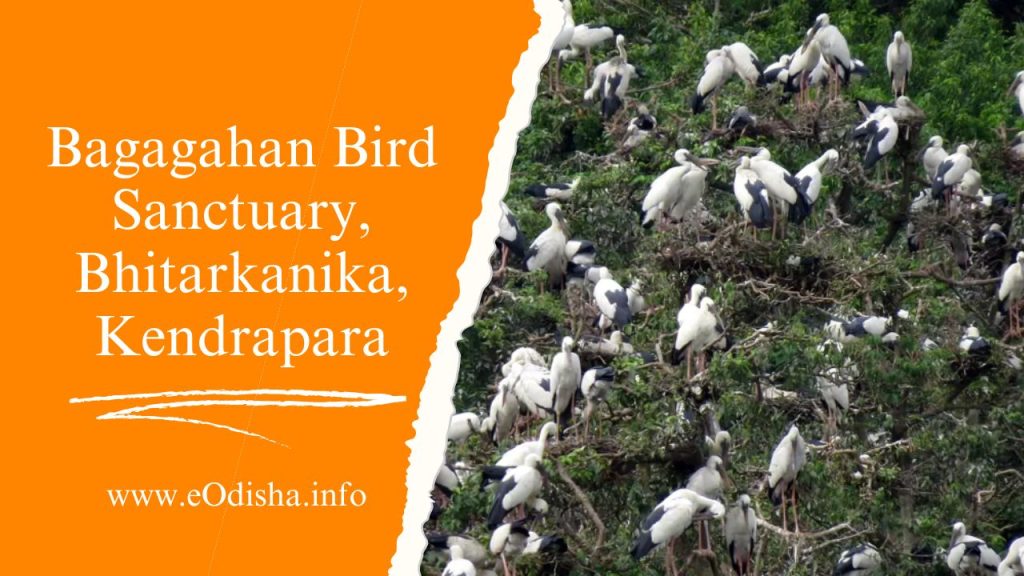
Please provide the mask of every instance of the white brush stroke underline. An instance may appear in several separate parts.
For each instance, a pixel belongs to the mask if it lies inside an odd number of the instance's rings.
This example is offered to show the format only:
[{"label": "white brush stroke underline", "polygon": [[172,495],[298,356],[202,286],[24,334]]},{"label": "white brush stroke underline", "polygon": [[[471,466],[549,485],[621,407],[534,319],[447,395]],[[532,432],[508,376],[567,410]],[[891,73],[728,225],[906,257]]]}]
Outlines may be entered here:
[{"label": "white brush stroke underline", "polygon": [[405,402],[407,397],[384,394],[373,394],[339,391],[323,391],[296,389],[256,389],[252,390],[193,390],[111,395],[68,399],[70,404],[147,399],[207,396],[284,396],[331,399],[322,401],[298,400],[256,400],[247,398],[233,399],[180,400],[165,402],[155,402],[108,412],[97,416],[97,420],[155,420],[208,426],[263,440],[277,445],[286,446],[282,443],[251,431],[204,420],[172,416],[144,415],[147,411],[181,408],[219,406],[332,408],[363,408]]}]

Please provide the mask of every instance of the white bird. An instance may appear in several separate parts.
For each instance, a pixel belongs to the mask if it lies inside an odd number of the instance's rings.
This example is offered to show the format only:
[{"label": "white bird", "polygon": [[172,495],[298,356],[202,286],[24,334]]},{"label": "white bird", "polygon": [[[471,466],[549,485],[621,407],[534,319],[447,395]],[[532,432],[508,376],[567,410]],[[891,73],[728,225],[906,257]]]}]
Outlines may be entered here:
[{"label": "white bird", "polygon": [[605,268],[600,271],[599,279],[593,290],[594,299],[600,313],[616,327],[621,328],[627,325],[632,320],[632,312],[629,306],[627,291],[617,282],[613,278],[610,272]]},{"label": "white bird", "polygon": [[863,128],[870,137],[863,162],[863,166],[866,170],[871,168],[884,156],[893,150],[897,141],[899,130],[897,123],[887,108],[881,107],[864,122],[858,127],[858,131]]},{"label": "white bird", "polygon": [[767,486],[771,500],[773,504],[782,506],[782,520],[783,528],[788,530],[786,509],[788,502],[792,502],[795,531],[799,533],[799,526],[797,509],[796,486],[797,477],[805,462],[806,456],[806,445],[797,426],[793,425],[773,452],[769,466],[769,481]]},{"label": "white bird", "polygon": [[[725,468],[721,457],[712,454],[708,459],[705,465],[694,472],[689,478],[686,485],[686,489],[691,490],[707,498],[714,500],[721,500],[724,491],[722,470]],[[701,522],[698,528],[698,546],[701,550],[710,548],[709,535],[706,524]]]},{"label": "white bird", "polygon": [[642,313],[646,308],[646,303],[642,292],[643,284],[641,280],[637,278],[635,278],[626,290],[627,294],[627,300],[629,308],[633,316]]},{"label": "white bird", "polygon": [[666,170],[653,181],[641,205],[641,209],[644,215],[642,222],[643,226],[647,227],[652,225],[661,217],[666,216],[675,209],[675,205],[683,201],[683,176],[691,170],[695,169],[695,157],[686,149],[677,149],[673,155],[673,159],[678,164]]},{"label": "white bird", "polygon": [[689,215],[695,213],[696,209],[700,207],[701,200],[707,187],[708,170],[699,163],[695,163],[693,169],[685,173],[681,179],[681,192],[680,201],[676,203],[668,213],[669,218],[676,222],[681,222]]},{"label": "white bird", "polygon": [[588,336],[583,337],[578,344],[580,351],[602,357],[615,357],[623,355],[630,355],[634,353],[634,349],[631,343],[625,342],[624,337],[621,331],[615,329],[607,338]]},{"label": "white bird", "polygon": [[815,203],[819,196],[822,187],[823,175],[827,172],[829,168],[837,163],[839,159],[839,153],[834,149],[829,149],[818,158],[805,166],[794,176],[811,204]]},{"label": "white bird", "polygon": [[579,24],[575,26],[568,48],[560,50],[558,56],[560,63],[577,57],[582,52],[585,57],[586,71],[588,75],[593,65],[591,51],[600,45],[614,38],[616,33],[610,26]]},{"label": "white bird", "polygon": [[508,255],[511,252],[521,259],[525,257],[526,246],[525,241],[525,236],[520,229],[516,219],[504,201],[500,201],[501,215],[499,221],[499,234],[496,241],[501,250],[501,264],[496,274],[501,275],[504,271],[507,263]]},{"label": "white bird", "polygon": [[451,549],[458,546],[461,550],[463,558],[470,561],[478,569],[483,568],[489,559],[487,548],[469,536],[461,535],[453,535],[436,532],[426,533],[429,550],[438,552],[447,562],[451,559]]},{"label": "white bird", "polygon": [[883,563],[882,557],[878,550],[872,544],[866,543],[843,551],[833,572],[833,576],[870,576],[879,572]]},{"label": "white bird", "polygon": [[1017,133],[1013,140],[1010,143],[1010,152],[1013,157],[1014,158],[1019,161],[1024,159],[1024,131],[1022,131]]},{"label": "white bird", "polygon": [[929,140],[927,146],[919,153],[919,159],[922,163],[928,179],[931,183],[939,166],[945,161],[948,155],[943,146],[944,142],[941,136],[932,136]]},{"label": "white bird", "polygon": [[1022,114],[1024,114],[1024,69],[1016,74],[1013,82],[1010,87],[1009,92],[1010,93],[1017,97],[1019,109],[1020,109]]},{"label": "white bird", "polygon": [[463,549],[457,545],[449,548],[451,560],[447,563],[441,576],[476,576],[476,568],[472,562],[464,557]]},{"label": "white bird", "polygon": [[989,355],[991,351],[991,345],[985,338],[981,336],[980,331],[973,325],[967,328],[959,343],[959,349],[963,352],[973,356],[985,357]]},{"label": "white bird", "polygon": [[488,415],[480,425],[480,430],[487,435],[493,443],[498,444],[508,437],[514,428],[519,416],[520,408],[519,400],[513,389],[513,381],[506,378],[499,382],[497,393],[491,402]]},{"label": "white bird", "polygon": [[742,42],[736,42],[726,47],[728,50],[727,55],[732,60],[736,74],[751,87],[755,86],[759,83],[761,75],[761,65],[757,56],[748,45]]},{"label": "white bird", "polygon": [[693,114],[699,114],[705,110],[704,101],[710,97],[712,104],[712,130],[717,129],[717,94],[733,75],[735,71],[735,64],[732,58],[730,47],[724,47],[720,49],[708,52],[704,71],[698,83],[694,94],[691,99],[690,103]]},{"label": "white bird", "polygon": [[810,213],[811,208],[809,199],[797,180],[789,171],[772,161],[770,152],[765,148],[761,148],[758,152],[750,161],[750,167],[764,184],[769,195],[777,201],[788,207],[788,215],[789,221],[798,224],[804,221]]},{"label": "white bird", "polygon": [[[691,378],[690,374],[694,349],[700,345],[702,338],[701,330],[704,326],[705,320],[705,314],[714,303],[708,298],[700,296],[699,300],[691,299],[682,306],[677,315],[678,327],[673,356],[674,362],[679,363],[685,349],[687,365],[687,381]],[[691,287],[691,297],[696,291],[703,295],[704,287],[698,284]],[[703,350],[697,348],[697,353],[703,355]]]},{"label": "white bird", "polygon": [[881,338],[887,332],[889,327],[893,323],[891,317],[873,316],[858,316],[845,323],[838,323],[838,332],[837,325],[834,320],[826,324],[826,329],[832,337],[842,342],[847,343],[869,335]]},{"label": "white bird", "polygon": [[890,75],[892,89],[895,97],[905,95],[910,73],[912,69],[912,49],[910,44],[906,42],[902,31],[895,31],[892,43],[888,46],[886,56],[886,65]]},{"label": "white bird", "polygon": [[788,92],[795,92],[799,95],[798,106],[801,100],[806,98],[806,92],[810,84],[811,76],[822,57],[820,45],[808,30],[809,39],[791,56],[786,72],[786,77],[784,83]]},{"label": "white bird", "polygon": [[599,95],[602,100],[602,115],[605,120],[609,120],[622,107],[631,79],[637,74],[634,66],[628,62],[624,36],[620,34],[616,38],[616,43],[618,54],[610,59],[598,65],[593,72],[593,81],[590,87],[584,93],[584,102],[589,102]]},{"label": "white bird", "polygon": [[774,216],[766,187],[755,172],[750,167],[750,159],[746,156],[742,156],[736,168],[733,190],[741,212],[745,218],[745,222],[758,229],[763,229],[772,226]]},{"label": "white bird", "polygon": [[724,468],[724,464],[721,457],[712,454],[708,459],[705,465],[695,471],[689,478],[685,487],[705,497],[715,500],[721,500],[723,493],[723,477],[722,472]]},{"label": "white bird", "polygon": [[565,337],[562,341],[561,351],[553,356],[551,364],[551,386],[553,394],[553,407],[557,421],[560,434],[568,423],[571,416],[575,396],[580,387],[582,373],[579,355],[573,352],[574,342],[571,337]]},{"label": "white bird", "polygon": [[588,369],[583,375],[581,381],[581,390],[586,402],[582,417],[587,427],[589,427],[589,421],[596,409],[598,403],[604,399],[614,382],[615,374],[614,368],[609,366],[597,367]]},{"label": "white bird", "polygon": [[538,199],[564,201],[571,199],[581,180],[578,176],[570,182],[565,182],[550,184],[532,184],[526,187],[524,192],[528,195]]},{"label": "white bird", "polygon": [[439,500],[442,506],[447,504],[454,492],[461,486],[461,482],[454,468],[444,461],[436,474],[434,487],[440,492]]},{"label": "white bird", "polygon": [[480,431],[481,425],[480,417],[476,414],[471,412],[466,412],[453,415],[450,420],[447,436],[447,441],[460,444],[469,438],[472,434]]},{"label": "white bird", "polygon": [[488,517],[487,527],[493,530],[499,526],[507,515],[513,510],[526,505],[537,497],[543,485],[543,478],[538,468],[541,458],[536,454],[529,454],[522,465],[517,466],[506,473],[498,487],[492,507]]},{"label": "white bird", "polygon": [[839,368],[831,367],[822,375],[816,376],[817,385],[821,396],[826,405],[829,431],[834,433],[838,424],[842,422],[845,412],[849,410],[850,402],[847,382]]},{"label": "white bird", "polygon": [[570,45],[575,31],[575,25],[571,0],[562,0],[561,4],[565,14],[562,27],[555,39],[552,48],[552,54],[556,56],[554,64],[555,70],[553,74],[549,74],[549,88],[553,91],[561,91],[560,78],[560,69],[561,61],[558,57],[559,53]]},{"label": "white bird", "polygon": [[548,440],[551,436],[557,434],[558,428],[554,422],[546,422],[540,430],[537,439],[523,442],[506,451],[498,460],[494,466],[488,467],[482,467],[484,478],[493,480],[502,478],[508,469],[525,464],[527,457],[533,455],[543,458]]},{"label": "white bird", "polygon": [[998,567],[998,576],[1019,576],[1024,575],[1024,536],[1014,540],[1010,545],[1003,560]]},{"label": "white bird", "polygon": [[654,549],[662,545],[666,545],[666,572],[677,573],[673,546],[675,541],[692,523],[697,516],[709,516],[717,519],[724,515],[725,509],[721,503],[703,496],[687,489],[681,489],[673,492],[660,502],[642,522],[630,553],[636,560],[641,559]]},{"label": "white bird", "polygon": [[788,74],[783,73],[787,71],[792,55],[788,54],[783,54],[777,62],[771,64],[764,68],[759,83],[760,86],[767,86],[778,83],[785,83],[788,78]]},{"label": "white bird", "polygon": [[687,378],[689,379],[692,360],[692,350],[689,346],[696,337],[700,311],[699,307],[702,299],[706,293],[705,287],[700,284],[693,284],[690,289],[688,298],[677,314],[678,330],[674,348],[673,361],[677,364],[681,359],[681,352],[686,348],[687,362]]},{"label": "white bird", "polygon": [[517,398],[521,410],[538,418],[551,413],[553,409],[553,393],[550,381],[550,372],[547,366],[527,365],[515,365],[511,373],[506,379],[510,382],[511,390]]},{"label": "white bird", "polygon": [[597,254],[596,246],[591,242],[587,240],[569,240],[566,244],[566,257],[572,264],[590,266],[594,264],[596,260]]},{"label": "white bird", "polygon": [[[829,65],[829,69],[844,86],[848,83],[854,69],[854,65],[846,39],[836,26],[831,24],[828,14],[822,13],[816,19],[811,31],[811,35],[818,43],[821,55]],[[835,97],[839,95],[840,82],[833,82],[833,89]]]},{"label": "white bird", "polygon": [[503,523],[492,532],[489,543],[489,550],[493,556],[500,558],[505,575],[515,575],[515,560],[524,553],[530,533],[523,522],[513,522],[511,523]]},{"label": "white bird", "polygon": [[1000,314],[1009,317],[1010,334],[1016,334],[1019,330],[1019,315],[1017,310],[1018,304],[1024,292],[1024,251],[1019,251],[1016,256],[1015,262],[1008,266],[1003,273],[1001,282],[998,291],[998,309]]},{"label": "white bird", "polygon": [[960,184],[960,192],[969,196],[980,196],[982,189],[982,177],[979,171],[972,168],[965,173]]},{"label": "white bird", "polygon": [[1000,558],[998,554],[986,544],[985,540],[966,534],[966,526],[961,522],[954,523],[950,546],[947,556],[947,566],[958,576],[996,576]]},{"label": "white bird", "polygon": [[937,199],[941,198],[945,190],[958,184],[962,181],[963,177],[972,167],[972,160],[969,155],[971,149],[966,145],[961,144],[957,148],[956,152],[948,156],[937,168],[932,181],[932,190],[933,196]]},{"label": "white bird", "polygon": [[638,109],[637,116],[631,119],[627,126],[625,139],[622,145],[622,152],[628,152],[643,143],[655,130],[657,126],[657,119],[651,114],[646,106],[641,104]]},{"label": "white bird", "polygon": [[567,228],[561,207],[558,203],[552,202],[545,207],[545,211],[550,221],[550,226],[546,229],[534,240],[526,254],[526,262],[527,270],[531,271],[543,269],[547,272],[550,285],[555,286],[561,286],[564,282],[568,259],[566,257],[566,244],[568,240]]},{"label": "white bird", "polygon": [[755,547],[758,539],[757,530],[757,519],[748,494],[742,494],[726,514],[724,532],[731,563],[737,576],[748,576],[751,572],[751,564]]},{"label": "white bird", "polygon": [[530,347],[520,347],[513,351],[510,355],[509,361],[504,364],[502,368],[502,376],[508,376],[511,372],[512,367],[516,365],[525,365],[530,364],[536,366],[543,367],[547,367],[547,362],[543,356],[537,351]]}]

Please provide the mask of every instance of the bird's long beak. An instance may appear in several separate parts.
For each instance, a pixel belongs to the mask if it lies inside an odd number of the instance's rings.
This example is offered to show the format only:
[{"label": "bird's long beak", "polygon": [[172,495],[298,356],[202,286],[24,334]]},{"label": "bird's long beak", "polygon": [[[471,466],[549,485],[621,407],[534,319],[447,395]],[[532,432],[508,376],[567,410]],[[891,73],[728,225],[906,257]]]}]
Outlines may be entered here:
[{"label": "bird's long beak", "polygon": [[805,51],[810,42],[814,37],[816,33],[820,27],[817,21],[808,32],[802,44],[802,47]]},{"label": "bird's long beak", "polygon": [[734,146],[734,150],[746,153],[755,154],[759,152],[760,148],[745,146]]},{"label": "bird's long beak", "polygon": [[728,473],[723,469],[720,473],[724,484],[727,489],[731,491],[735,486],[735,485]]},{"label": "bird's long beak", "polygon": [[922,148],[918,154],[917,157],[917,161],[919,162],[923,161],[923,158],[925,154],[930,146],[925,146],[927,147]]}]

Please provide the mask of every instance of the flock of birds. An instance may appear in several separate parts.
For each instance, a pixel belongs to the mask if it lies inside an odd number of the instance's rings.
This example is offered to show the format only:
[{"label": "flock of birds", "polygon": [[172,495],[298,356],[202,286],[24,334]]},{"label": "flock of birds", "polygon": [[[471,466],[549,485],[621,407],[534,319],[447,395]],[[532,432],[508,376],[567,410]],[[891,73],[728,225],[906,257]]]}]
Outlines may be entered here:
[{"label": "flock of birds", "polygon": [[[486,524],[491,536],[486,546],[469,536],[432,532],[427,535],[430,549],[441,553],[447,562],[443,576],[515,575],[517,559],[527,555],[560,555],[569,549],[563,537],[532,532],[530,522],[548,512],[542,468],[548,446],[570,434],[589,436],[590,423],[616,379],[609,358],[640,355],[623,337],[624,328],[649,309],[638,279],[623,286],[606,267],[597,265],[597,247],[593,242],[572,238],[561,203],[570,201],[580,182],[573,182],[529,186],[525,192],[545,203],[549,226],[528,245],[511,209],[503,202],[498,241],[501,257],[495,276],[501,278],[512,255],[529,271],[545,270],[550,288],[581,286],[597,310],[596,335],[562,339],[560,349],[548,359],[529,346],[513,350],[504,366],[487,413],[462,412],[452,417],[447,439],[453,447],[481,434],[495,446],[508,446],[532,421],[545,421],[536,437],[512,445],[491,464],[471,471],[464,463],[444,464],[436,477],[434,518],[443,512],[453,493],[474,473],[479,472],[482,490],[493,488]],[[684,484],[655,505],[636,528],[631,554],[637,561],[664,547],[666,573],[679,574],[674,544],[693,525],[697,533],[697,554],[714,557],[710,521],[720,520],[727,554],[737,576],[752,574],[759,525],[768,522],[757,515],[750,494],[740,493],[726,507],[730,436],[712,416],[706,428],[706,461]],[[751,87],[778,85],[797,96],[797,106],[815,106],[807,92],[813,86],[827,86],[829,103],[841,98],[841,90],[854,76],[868,73],[862,62],[852,57],[842,32],[821,13],[794,52],[765,67],[748,45],[738,42],[707,52],[706,66],[690,102],[696,115],[710,99],[714,126],[719,91],[735,74]],[[773,238],[786,232],[787,223],[800,224],[811,214],[826,175],[840,157],[832,148],[794,174],[773,160],[768,148],[750,149],[734,163],[734,194],[744,222],[754,229],[771,229]],[[562,0],[568,17],[553,49],[552,92],[560,91],[559,71],[567,61],[583,56],[592,82],[583,95],[586,104],[599,99],[603,118],[610,119],[622,109],[636,68],[627,59],[625,38],[609,27],[574,23],[570,0]],[[863,165],[869,169],[894,150],[903,125],[923,122],[923,114],[907,96],[913,48],[899,30],[885,53],[895,103],[861,105],[864,121],[852,129],[853,137],[866,141]],[[912,212],[938,206],[954,211],[962,204],[992,207],[1006,200],[983,190],[967,144],[947,154],[942,137],[935,136],[918,156],[930,185],[913,201]],[[672,154],[676,164],[654,179],[640,207],[643,226],[669,226],[699,215],[710,167],[718,163],[681,148]],[[677,315],[678,329],[672,355],[673,364],[686,364],[687,380],[704,370],[707,354],[730,347],[732,342],[718,309],[705,287],[694,283]],[[811,449],[795,423],[784,434],[772,454],[763,485],[772,503],[779,508],[783,534],[800,533],[797,479]],[[1003,557],[959,523],[954,524],[945,560],[954,575],[1024,576],[1024,537],[1014,541]],[[828,321],[819,351],[842,351],[844,344],[869,335],[889,344],[899,339],[890,317],[863,316]],[[847,383],[857,375],[857,367],[847,358],[818,376],[818,388],[826,410],[826,429],[834,431],[851,405]],[[1024,294],[1024,250],[1004,272],[998,292],[998,307],[1014,332],[1019,331],[1019,306]],[[880,571],[884,562],[882,552],[867,542],[842,551],[833,574],[866,576]],[[622,151],[639,146],[658,127],[655,117],[641,104],[626,129]],[[968,326],[959,344],[960,350],[969,357],[986,357],[992,348],[975,326]],[[616,47],[613,57],[593,67],[593,51],[614,39]],[[743,129],[756,121],[743,106],[729,121],[730,129]],[[1019,73],[1011,87],[1024,113],[1024,72]],[[939,346],[928,338],[920,344],[926,350]],[[1024,132],[1012,145],[1024,149]],[[898,319],[909,320],[910,314],[900,309]],[[997,224],[986,235],[1003,233]]]}]

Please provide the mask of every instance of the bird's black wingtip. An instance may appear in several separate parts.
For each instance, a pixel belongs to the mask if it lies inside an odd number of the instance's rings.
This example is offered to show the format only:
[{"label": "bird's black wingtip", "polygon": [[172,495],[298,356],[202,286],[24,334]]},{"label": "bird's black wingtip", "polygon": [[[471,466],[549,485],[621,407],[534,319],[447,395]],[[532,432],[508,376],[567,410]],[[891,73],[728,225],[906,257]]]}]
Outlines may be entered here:
[{"label": "bird's black wingtip", "polygon": [[698,93],[696,93],[691,97],[690,104],[693,114],[700,114],[706,109],[704,103],[704,98]]}]

